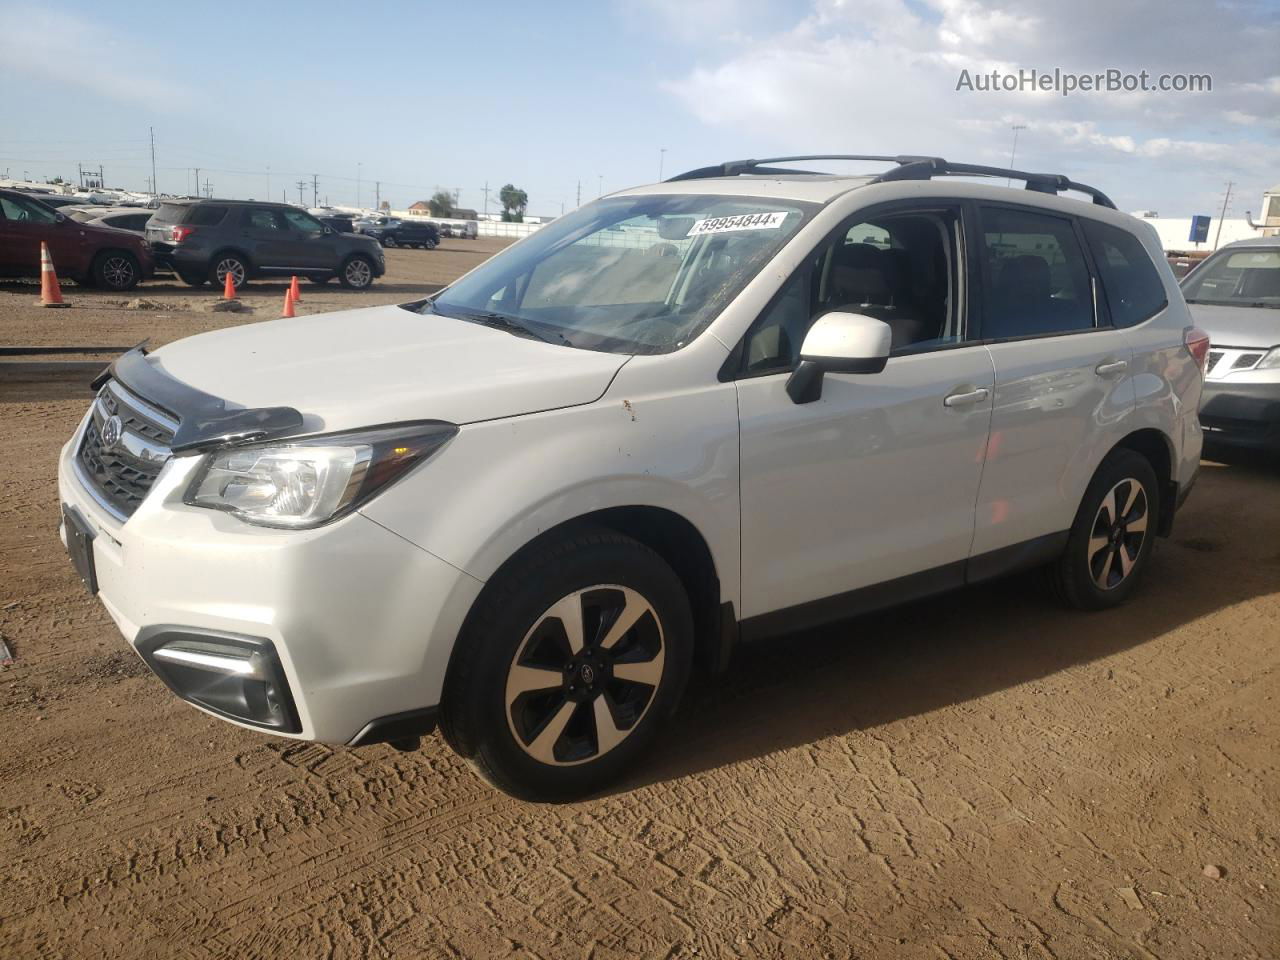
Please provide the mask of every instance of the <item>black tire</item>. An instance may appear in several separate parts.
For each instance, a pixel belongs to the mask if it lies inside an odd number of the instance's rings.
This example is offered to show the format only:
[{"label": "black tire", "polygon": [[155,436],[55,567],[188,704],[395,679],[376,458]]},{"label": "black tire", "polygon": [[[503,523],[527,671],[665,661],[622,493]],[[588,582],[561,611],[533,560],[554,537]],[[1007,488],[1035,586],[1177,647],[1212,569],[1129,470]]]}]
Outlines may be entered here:
[{"label": "black tire", "polygon": [[372,283],[374,278],[372,261],[362,255],[353,255],[345,260],[339,270],[339,279],[343,287],[350,289],[362,290],[368,288]]},{"label": "black tire", "polygon": [[1097,470],[1083,498],[1062,556],[1047,568],[1049,584],[1057,598],[1066,605],[1083,610],[1107,609],[1124,603],[1137,588],[1153,547],[1161,509],[1159,485],[1153,467],[1145,457],[1129,449],[1116,449],[1107,456]]},{"label": "black tire", "polygon": [[429,239],[424,245],[425,249],[430,250],[435,249],[438,245],[438,240],[433,239]]},{"label": "black tire", "polygon": [[398,245],[398,241],[394,235],[384,235],[381,242],[385,248],[394,248]]},{"label": "black tire", "polygon": [[[690,674],[694,634],[688,598],[676,574],[656,553],[633,539],[605,530],[587,530],[558,543],[532,549],[489,582],[458,639],[446,679],[440,711],[441,729],[448,743],[497,789],[528,800],[565,801],[593,793],[631,768],[679,703]],[[556,615],[560,605],[581,614],[582,645],[575,656],[564,619]],[[610,627],[636,608],[640,617],[610,640]],[[618,676],[623,669],[657,679],[656,684]],[[532,675],[536,685],[511,693],[523,675]],[[603,736],[615,741],[603,747]],[[603,715],[607,730],[597,724]]]},{"label": "black tire", "polygon": [[242,255],[232,252],[220,252],[211,259],[208,277],[209,282],[220,289],[224,287],[226,274],[229,270],[233,275],[233,284],[235,289],[239,290],[247,283],[250,273],[249,264]]},{"label": "black tire", "polygon": [[127,251],[115,250],[108,250],[100,253],[95,257],[91,269],[91,278],[93,285],[99,288],[119,292],[133,289],[141,281],[141,271],[137,258]]},{"label": "black tire", "polygon": [[184,284],[195,287],[203,286],[207,281],[207,278],[205,277],[179,270],[175,271],[177,276]]}]

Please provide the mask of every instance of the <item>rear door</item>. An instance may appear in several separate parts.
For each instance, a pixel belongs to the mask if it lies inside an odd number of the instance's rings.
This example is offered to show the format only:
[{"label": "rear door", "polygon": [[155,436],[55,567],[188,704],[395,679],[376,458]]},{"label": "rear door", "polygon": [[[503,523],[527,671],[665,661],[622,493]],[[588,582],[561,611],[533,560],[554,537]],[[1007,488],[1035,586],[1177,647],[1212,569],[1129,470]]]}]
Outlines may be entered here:
[{"label": "rear door", "polygon": [[1102,457],[1128,432],[1135,403],[1131,346],[1123,331],[1113,327],[1101,301],[1093,266],[1076,219],[1049,211],[1012,204],[988,204],[978,207],[979,230],[974,247],[981,261],[982,305],[978,318],[979,334],[987,344],[995,367],[995,396],[990,436],[977,505],[974,556],[1059,535],[1069,529],[1088,483]]},{"label": "rear door", "polygon": [[284,219],[276,209],[268,207],[247,206],[240,212],[242,237],[246,242],[247,252],[256,270],[268,273],[288,273],[295,265],[291,260],[295,255],[291,243],[290,231]]}]

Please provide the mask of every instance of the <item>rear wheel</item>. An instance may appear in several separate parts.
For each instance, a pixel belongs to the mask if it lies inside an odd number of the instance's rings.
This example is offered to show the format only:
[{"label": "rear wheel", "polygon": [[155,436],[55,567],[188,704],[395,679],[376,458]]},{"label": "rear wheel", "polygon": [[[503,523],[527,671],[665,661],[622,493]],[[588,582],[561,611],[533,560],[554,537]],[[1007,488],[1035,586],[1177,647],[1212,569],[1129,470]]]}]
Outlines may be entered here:
[{"label": "rear wheel", "polygon": [[383,247],[392,248],[397,247],[397,240],[395,236],[391,235],[387,235],[382,238]]},{"label": "rear wheel", "polygon": [[455,650],[441,705],[441,727],[449,743],[497,788],[526,799],[566,800],[592,793],[630,769],[676,707],[689,676],[694,632],[687,594],[671,568],[650,549],[627,537],[597,530],[533,552],[491,581]]},{"label": "rear wheel", "polygon": [[209,281],[219,287],[223,287],[228,273],[232,275],[233,285],[237,290],[244,286],[248,278],[248,265],[240,255],[223,253],[215,257],[210,268]]},{"label": "rear wheel", "polygon": [[1095,610],[1117,606],[1127,600],[1137,586],[1152,549],[1161,506],[1157,478],[1149,460],[1132,450],[1121,449],[1113,451],[1101,464],[1087,490],[1072,527],[1064,554],[1048,570],[1050,584],[1059,598],[1067,604],[1080,609]]},{"label": "rear wheel", "polygon": [[345,261],[340,270],[340,281],[343,286],[350,289],[365,289],[370,286],[373,280],[373,268],[371,262],[363,256],[352,256]]},{"label": "rear wheel", "polygon": [[97,256],[92,265],[91,274],[94,286],[115,291],[126,291],[136,286],[142,277],[137,259],[131,254],[125,251],[105,251]]}]

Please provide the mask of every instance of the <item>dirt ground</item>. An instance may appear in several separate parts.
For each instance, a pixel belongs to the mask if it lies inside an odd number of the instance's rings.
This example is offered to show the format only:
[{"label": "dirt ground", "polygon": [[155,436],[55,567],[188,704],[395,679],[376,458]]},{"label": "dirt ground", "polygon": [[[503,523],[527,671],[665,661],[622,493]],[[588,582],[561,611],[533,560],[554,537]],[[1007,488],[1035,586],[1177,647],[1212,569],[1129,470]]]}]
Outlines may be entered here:
[{"label": "dirt ground", "polygon": [[[1056,610],[1026,578],[1002,582],[739,652],[727,679],[698,686],[646,765],[609,795],[566,806],[527,805],[491,791],[434,736],[409,755],[381,745],[356,752],[274,739],[217,721],[175,700],[126,647],[105,613],[78,583],[56,537],[55,455],[88,401],[55,391],[38,400],[0,391],[0,631],[17,660],[0,671],[0,958],[558,957],[1276,958],[1280,949],[1280,467],[1209,462],[1171,540],[1159,543],[1144,589],[1122,610],[1089,616]],[[156,343],[245,318],[179,308],[217,295],[159,282],[137,291],[164,309],[129,310],[116,298],[68,288],[74,310],[37,311],[29,287],[0,286],[0,343],[130,344],[151,336]],[[493,252],[493,241],[447,241],[440,251],[392,251],[390,277],[367,294],[304,287],[303,312],[412,299]],[[250,287],[256,318],[274,317],[284,284]]]}]

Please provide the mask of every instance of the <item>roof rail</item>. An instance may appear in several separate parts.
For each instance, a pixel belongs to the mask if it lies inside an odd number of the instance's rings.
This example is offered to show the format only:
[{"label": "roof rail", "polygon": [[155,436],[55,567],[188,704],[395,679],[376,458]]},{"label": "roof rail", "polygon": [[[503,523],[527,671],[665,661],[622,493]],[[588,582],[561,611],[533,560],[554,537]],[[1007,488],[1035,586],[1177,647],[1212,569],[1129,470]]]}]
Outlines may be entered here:
[{"label": "roof rail", "polygon": [[941,158],[921,158],[902,164],[878,176],[874,182],[888,182],[900,180],[928,180],[935,176],[979,176],[1021,180],[1025,182],[1027,190],[1055,195],[1062,191],[1069,190],[1090,195],[1094,204],[1116,209],[1114,202],[1103,192],[1089,185],[1074,181],[1063,175],[1032,172],[974,164],[952,163]]},{"label": "roof rail", "polygon": [[744,175],[818,174],[814,171],[770,167],[766,164],[818,160],[837,160],[893,163],[897,166],[875,177],[874,183],[904,180],[927,180],[937,176],[981,176],[1021,180],[1028,190],[1054,195],[1067,190],[1083,193],[1090,196],[1094,204],[1115,209],[1115,205],[1105,193],[1091,186],[1071,180],[1063,175],[1031,172],[972,164],[952,163],[942,158],[911,155],[806,155],[734,161],[696,169],[669,178],[668,182]]},{"label": "roof rail", "polygon": [[817,171],[772,168],[764,165],[787,162],[798,162],[814,160],[839,160],[907,164],[931,158],[919,156],[848,155],[802,155],[732,161],[687,171],[670,178],[666,182],[734,176],[745,174],[772,175],[783,174],[811,174],[824,175]]}]

